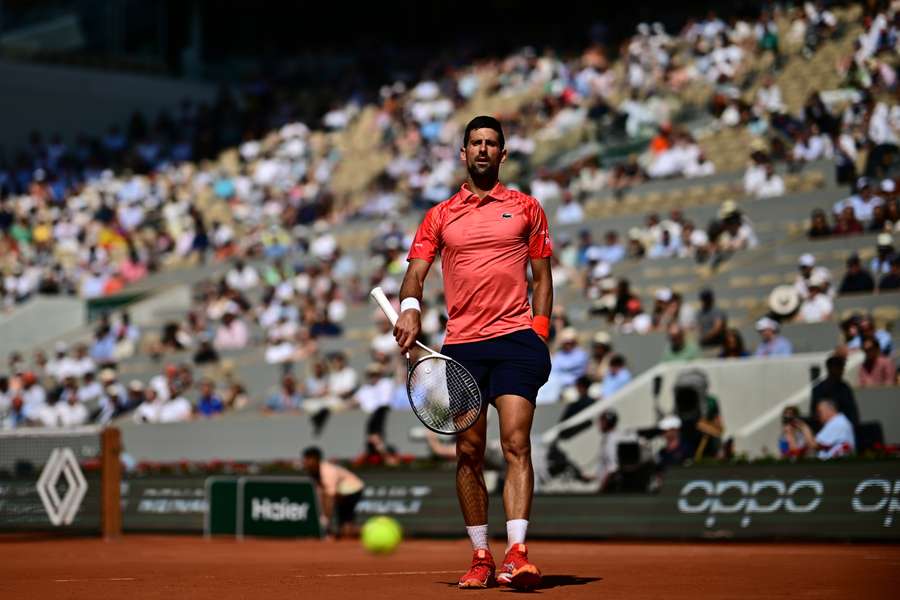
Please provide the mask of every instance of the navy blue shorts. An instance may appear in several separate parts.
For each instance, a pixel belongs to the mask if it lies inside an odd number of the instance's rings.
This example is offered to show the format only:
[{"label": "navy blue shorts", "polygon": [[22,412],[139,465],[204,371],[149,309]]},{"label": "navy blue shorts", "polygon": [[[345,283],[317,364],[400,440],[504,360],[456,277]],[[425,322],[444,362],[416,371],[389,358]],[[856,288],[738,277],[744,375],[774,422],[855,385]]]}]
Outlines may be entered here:
[{"label": "navy blue shorts", "polygon": [[550,354],[546,345],[532,329],[525,329],[482,341],[444,345],[441,352],[459,362],[471,373],[478,383],[483,398],[492,403],[499,396],[506,394],[522,396],[534,404],[539,389],[547,381],[551,366]]}]

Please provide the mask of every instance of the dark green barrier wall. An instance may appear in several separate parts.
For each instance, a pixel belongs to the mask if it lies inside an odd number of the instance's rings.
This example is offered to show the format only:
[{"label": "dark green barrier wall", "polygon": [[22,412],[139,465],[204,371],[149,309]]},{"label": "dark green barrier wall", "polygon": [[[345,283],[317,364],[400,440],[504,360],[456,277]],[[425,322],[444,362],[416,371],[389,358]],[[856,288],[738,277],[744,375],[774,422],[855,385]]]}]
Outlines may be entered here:
[{"label": "dark green barrier wall", "polygon": [[[529,534],[535,537],[738,538],[847,539],[899,540],[900,528],[895,519],[900,513],[900,461],[792,464],[788,465],[677,468],[668,474],[659,494],[583,495],[539,495],[535,499]],[[358,472],[368,486],[357,510],[360,521],[373,514],[391,514],[401,522],[408,535],[460,536],[463,528],[455,494],[453,468],[433,470],[366,470]],[[202,501],[205,477],[171,478],[154,483],[150,478],[130,482],[123,522],[126,530],[169,530],[202,531],[204,514]],[[505,532],[501,497],[492,493],[490,516],[492,533],[499,535]],[[131,496],[142,493],[143,504]]]}]

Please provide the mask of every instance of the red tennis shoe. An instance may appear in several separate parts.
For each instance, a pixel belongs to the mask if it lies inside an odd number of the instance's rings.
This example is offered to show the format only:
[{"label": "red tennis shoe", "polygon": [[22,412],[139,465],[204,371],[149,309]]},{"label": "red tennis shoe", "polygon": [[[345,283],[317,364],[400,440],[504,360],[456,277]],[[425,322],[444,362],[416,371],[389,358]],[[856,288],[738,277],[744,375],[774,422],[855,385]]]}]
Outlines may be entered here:
[{"label": "red tennis shoe", "polygon": [[522,590],[534,589],[541,582],[541,574],[539,569],[528,561],[526,544],[519,543],[512,546],[507,553],[497,578],[498,583]]},{"label": "red tennis shoe", "polygon": [[494,584],[495,566],[494,560],[489,550],[485,549],[479,549],[474,552],[471,566],[467,572],[461,577],[458,584],[459,588],[466,589],[477,589],[486,588]]}]

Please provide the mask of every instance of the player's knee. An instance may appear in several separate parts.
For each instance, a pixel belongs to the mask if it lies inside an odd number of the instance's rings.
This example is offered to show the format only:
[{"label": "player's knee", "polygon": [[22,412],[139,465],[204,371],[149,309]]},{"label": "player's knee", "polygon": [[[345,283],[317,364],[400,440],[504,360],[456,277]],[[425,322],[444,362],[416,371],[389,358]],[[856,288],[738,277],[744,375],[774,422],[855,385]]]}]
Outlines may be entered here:
[{"label": "player's knee", "polygon": [[483,443],[478,443],[474,441],[462,439],[458,439],[457,442],[457,457],[460,462],[473,463],[481,463],[483,460],[485,447]]},{"label": "player's knee", "polygon": [[522,462],[530,460],[531,452],[530,440],[524,436],[508,439],[502,441],[502,447],[504,456],[507,463],[512,462]]}]

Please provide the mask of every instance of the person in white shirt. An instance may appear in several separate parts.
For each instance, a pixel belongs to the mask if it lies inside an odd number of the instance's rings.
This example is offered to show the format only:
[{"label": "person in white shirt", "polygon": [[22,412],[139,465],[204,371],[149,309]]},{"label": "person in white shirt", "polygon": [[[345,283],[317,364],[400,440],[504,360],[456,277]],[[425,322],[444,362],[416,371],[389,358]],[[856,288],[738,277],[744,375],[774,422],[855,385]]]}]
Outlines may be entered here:
[{"label": "person in white shirt", "polygon": [[826,283],[820,275],[814,272],[808,282],[808,296],[803,302],[799,310],[797,318],[799,322],[808,323],[818,323],[828,320],[832,317],[834,310],[833,302],[826,294],[822,293]]},{"label": "person in white shirt", "polygon": [[365,412],[371,414],[383,407],[389,406],[392,397],[393,389],[393,382],[391,378],[382,373],[382,367],[376,363],[372,363],[366,369],[366,382],[357,390],[353,396],[355,403]]},{"label": "person in white shirt", "polygon": [[165,423],[187,421],[192,418],[193,408],[190,402],[182,396],[178,395],[162,405],[159,414],[159,422]]},{"label": "person in white shirt", "polygon": [[88,355],[88,347],[84,344],[78,344],[75,349],[75,355],[71,364],[71,370],[69,374],[73,375],[77,378],[83,378],[87,372],[95,372],[97,368],[95,363],[92,358]]},{"label": "person in white shirt", "polygon": [[165,401],[158,393],[156,388],[151,385],[144,390],[144,400],[136,409],[133,416],[136,423],[155,423],[160,421],[160,414]]},{"label": "person in white shirt", "polygon": [[773,164],[768,162],[765,166],[765,179],[760,183],[756,189],[755,194],[756,198],[766,198],[783,196],[786,190],[784,182],[781,176],[775,173]]},{"label": "person in white shirt", "polygon": [[751,162],[748,166],[743,176],[743,185],[745,194],[756,196],[759,188],[765,183],[766,177],[766,166],[767,162],[764,155],[760,152],[755,152],[751,158]]},{"label": "person in white shirt", "polygon": [[328,389],[331,394],[343,400],[349,399],[358,386],[358,377],[356,371],[347,364],[346,356],[341,352],[336,352],[329,357]]},{"label": "person in white shirt", "polygon": [[581,223],[584,217],[584,212],[580,204],[573,199],[571,193],[565,192],[562,199],[562,204],[557,208],[556,215],[557,224],[562,225],[567,225]]},{"label": "person in white shirt", "polygon": [[814,256],[808,252],[800,256],[798,263],[799,272],[795,280],[793,286],[800,298],[805,300],[809,295],[809,280],[815,275],[819,281],[823,283],[825,288],[820,291],[833,299],[834,291],[829,284],[831,280],[831,273],[826,267],[816,266],[816,261]]},{"label": "person in white shirt", "polygon": [[393,327],[387,319],[381,317],[378,319],[379,333],[372,339],[371,346],[372,351],[377,354],[391,355],[397,351],[398,346],[393,334]]},{"label": "person in white shirt", "polygon": [[64,391],[59,400],[54,406],[58,423],[62,427],[72,427],[86,424],[89,419],[89,414],[87,408],[78,400],[78,396],[75,389],[69,388]]},{"label": "person in white shirt", "polygon": [[226,273],[226,283],[231,288],[240,291],[247,291],[252,289],[259,285],[259,277],[255,268],[245,264],[241,259],[235,261],[233,268]]},{"label": "person in white shirt", "polygon": [[816,411],[819,422],[824,424],[814,438],[812,432],[807,423],[799,423],[806,442],[806,447],[815,449],[817,458],[827,459],[854,454],[855,450],[855,437],[853,425],[845,415],[839,412],[836,401],[829,399],[823,399],[816,405]]},{"label": "person in white shirt", "polygon": [[214,341],[214,347],[219,350],[226,350],[241,349],[245,347],[249,340],[249,331],[245,323],[232,312],[228,312],[223,316],[221,326],[217,329]]},{"label": "person in white shirt", "polygon": [[74,365],[72,359],[68,357],[68,346],[63,342],[58,342],[55,347],[55,354],[53,358],[49,360],[46,366],[46,373],[58,382],[61,382],[72,373]]}]

